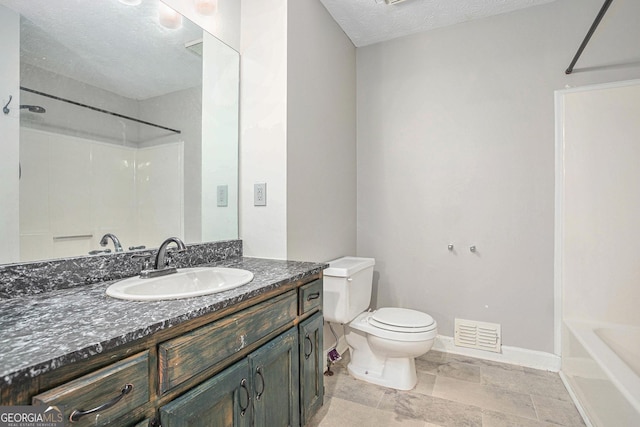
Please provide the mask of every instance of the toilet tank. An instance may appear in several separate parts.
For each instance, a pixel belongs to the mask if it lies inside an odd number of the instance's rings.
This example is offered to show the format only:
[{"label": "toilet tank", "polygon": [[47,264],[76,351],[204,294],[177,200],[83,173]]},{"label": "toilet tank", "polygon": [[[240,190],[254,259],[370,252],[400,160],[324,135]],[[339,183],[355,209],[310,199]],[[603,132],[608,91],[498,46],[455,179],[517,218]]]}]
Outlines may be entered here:
[{"label": "toilet tank", "polygon": [[323,314],[326,321],[347,324],[359,314],[368,309],[371,300],[373,271],[375,262],[373,258],[344,257],[329,262],[329,267],[323,271]]}]

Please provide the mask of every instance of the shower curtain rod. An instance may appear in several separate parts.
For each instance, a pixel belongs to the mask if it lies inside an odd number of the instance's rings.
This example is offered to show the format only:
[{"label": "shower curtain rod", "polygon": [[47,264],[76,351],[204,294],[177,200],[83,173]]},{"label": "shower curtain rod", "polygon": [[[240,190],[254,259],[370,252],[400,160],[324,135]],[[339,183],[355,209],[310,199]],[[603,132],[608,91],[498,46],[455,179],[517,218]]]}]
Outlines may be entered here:
[{"label": "shower curtain rod", "polygon": [[608,9],[613,0],[605,0],[605,1],[594,21],[583,41],[570,64],[568,68],[566,69],[565,74],[571,74],[575,65],[589,41]]},{"label": "shower curtain rod", "polygon": [[88,105],[46,93],[21,86],[20,85],[20,89],[25,91],[53,99],[96,111],[107,114],[117,117],[122,118],[143,124],[176,133],[177,134],[181,134],[181,131],[142,120],[128,116],[113,112]]}]

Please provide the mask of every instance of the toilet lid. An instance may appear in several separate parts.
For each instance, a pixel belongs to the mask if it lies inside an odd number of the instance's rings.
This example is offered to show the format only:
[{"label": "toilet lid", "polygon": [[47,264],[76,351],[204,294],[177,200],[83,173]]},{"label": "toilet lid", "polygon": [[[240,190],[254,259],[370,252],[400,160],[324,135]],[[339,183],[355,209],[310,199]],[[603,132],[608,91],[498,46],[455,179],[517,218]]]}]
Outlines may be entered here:
[{"label": "toilet lid", "polygon": [[370,324],[379,328],[392,331],[407,332],[426,332],[435,329],[435,322],[433,318],[427,314],[419,311],[408,309],[387,307],[381,308],[373,312],[369,319]]}]

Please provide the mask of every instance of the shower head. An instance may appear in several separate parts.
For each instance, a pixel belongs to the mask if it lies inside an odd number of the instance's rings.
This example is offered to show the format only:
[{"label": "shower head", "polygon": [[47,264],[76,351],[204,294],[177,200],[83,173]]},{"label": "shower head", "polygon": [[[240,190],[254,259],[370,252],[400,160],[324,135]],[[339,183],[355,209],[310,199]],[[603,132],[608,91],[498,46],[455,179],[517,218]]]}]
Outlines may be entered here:
[{"label": "shower head", "polygon": [[20,105],[20,109],[26,109],[30,112],[35,113],[45,113],[46,111],[46,109],[40,106],[32,105]]}]

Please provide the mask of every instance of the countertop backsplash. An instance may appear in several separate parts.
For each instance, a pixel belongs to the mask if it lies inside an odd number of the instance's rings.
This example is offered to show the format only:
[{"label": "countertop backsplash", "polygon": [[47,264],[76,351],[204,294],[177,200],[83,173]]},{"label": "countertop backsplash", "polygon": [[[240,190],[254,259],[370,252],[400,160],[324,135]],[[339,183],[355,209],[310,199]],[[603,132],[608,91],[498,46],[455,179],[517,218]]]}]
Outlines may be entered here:
[{"label": "countertop backsplash", "polygon": [[[106,281],[115,280],[138,275],[142,269],[143,260],[138,256],[142,254],[150,254],[152,261],[158,249],[129,252],[68,258],[29,263],[9,264],[0,266],[0,300],[36,295],[60,289],[66,289]],[[221,261],[231,258],[242,257],[242,240],[230,240],[226,241],[187,245],[187,250],[183,252],[173,253],[172,257],[177,267],[187,267]]]}]

